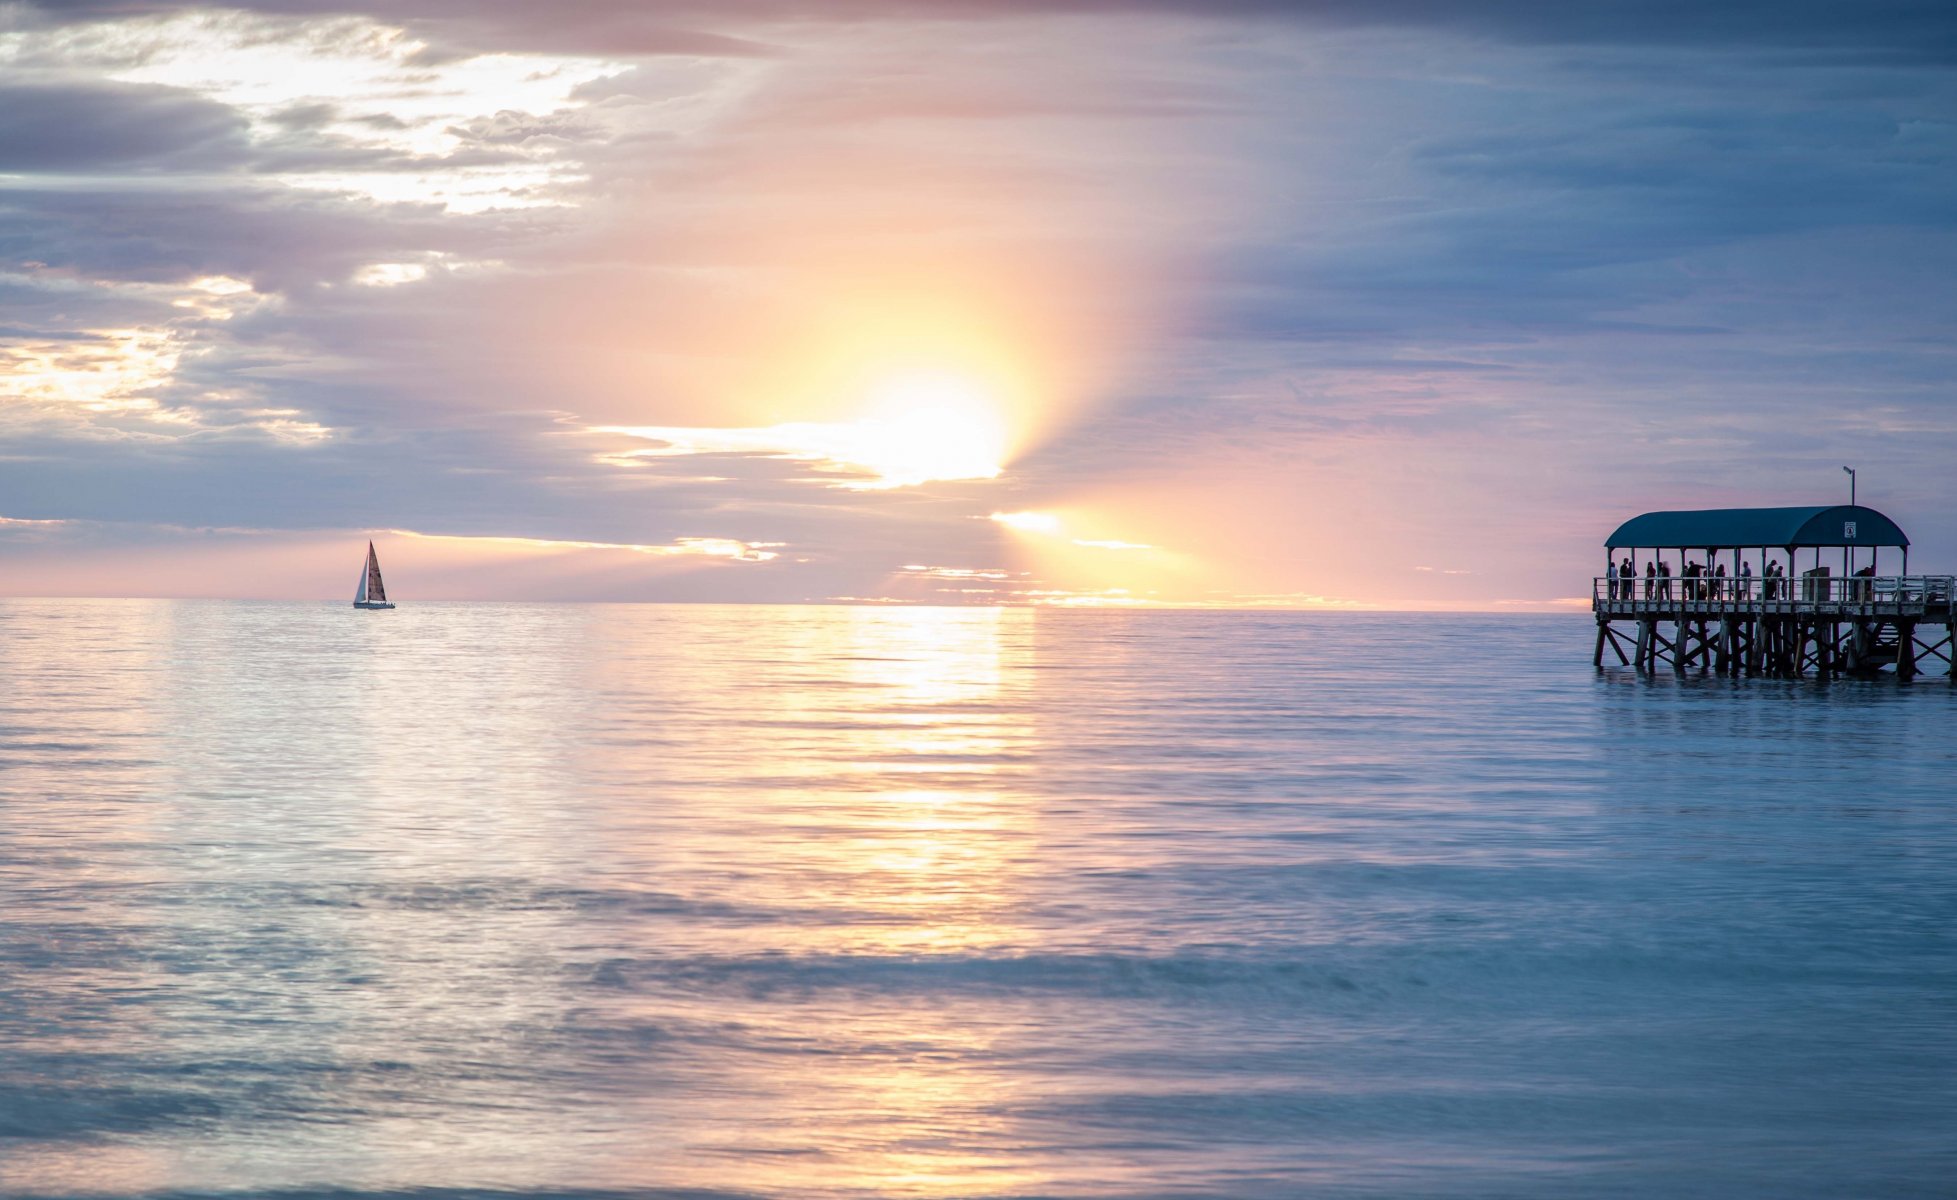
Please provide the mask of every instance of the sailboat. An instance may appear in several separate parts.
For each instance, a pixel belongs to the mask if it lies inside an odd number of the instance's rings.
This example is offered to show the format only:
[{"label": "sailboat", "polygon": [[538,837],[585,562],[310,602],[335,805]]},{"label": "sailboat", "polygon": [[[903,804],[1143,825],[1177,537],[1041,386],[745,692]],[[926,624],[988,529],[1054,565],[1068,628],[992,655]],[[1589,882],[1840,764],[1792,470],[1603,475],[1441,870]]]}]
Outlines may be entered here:
[{"label": "sailboat", "polygon": [[374,610],[396,608],[394,604],[388,601],[373,543],[370,541],[366,558],[353,604],[356,608]]}]

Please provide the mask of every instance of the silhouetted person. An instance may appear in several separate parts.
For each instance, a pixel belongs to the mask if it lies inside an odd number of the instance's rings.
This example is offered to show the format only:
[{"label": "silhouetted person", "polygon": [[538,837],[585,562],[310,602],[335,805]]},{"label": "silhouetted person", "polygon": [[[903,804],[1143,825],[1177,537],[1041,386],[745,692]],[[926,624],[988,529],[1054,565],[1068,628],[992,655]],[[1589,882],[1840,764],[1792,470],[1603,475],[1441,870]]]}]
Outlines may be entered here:
[{"label": "silhouetted person", "polygon": [[1749,562],[1742,562],[1739,569],[1739,598],[1743,600],[1750,600],[1753,573]]},{"label": "silhouetted person", "polygon": [[1726,599],[1726,585],[1727,571],[1724,562],[1716,566],[1714,587],[1715,599]]},{"label": "silhouetted person", "polygon": [[1648,600],[1654,598],[1656,583],[1656,567],[1654,563],[1648,561],[1645,570],[1644,598]]}]

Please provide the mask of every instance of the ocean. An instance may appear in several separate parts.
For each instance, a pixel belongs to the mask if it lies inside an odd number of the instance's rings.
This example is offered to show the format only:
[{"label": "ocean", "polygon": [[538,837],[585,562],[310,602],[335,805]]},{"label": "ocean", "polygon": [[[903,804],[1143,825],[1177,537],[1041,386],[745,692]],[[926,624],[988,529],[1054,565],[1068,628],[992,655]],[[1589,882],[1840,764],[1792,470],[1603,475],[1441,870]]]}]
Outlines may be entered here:
[{"label": "ocean", "polygon": [[1785,682],[1594,671],[1589,617],[420,603],[368,614],[342,604],[0,601],[0,1193],[10,1197],[1061,1197],[1948,1197],[1957,1194],[1957,694],[1945,681]]}]

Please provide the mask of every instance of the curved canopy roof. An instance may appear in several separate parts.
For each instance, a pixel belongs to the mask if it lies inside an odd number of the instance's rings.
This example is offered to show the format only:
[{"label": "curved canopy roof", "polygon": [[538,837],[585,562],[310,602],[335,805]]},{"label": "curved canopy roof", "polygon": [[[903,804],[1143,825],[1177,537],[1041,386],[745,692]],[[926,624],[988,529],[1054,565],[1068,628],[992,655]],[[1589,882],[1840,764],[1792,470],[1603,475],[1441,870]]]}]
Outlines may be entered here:
[{"label": "curved canopy roof", "polygon": [[1625,521],[1606,541],[1607,548],[1630,547],[1710,549],[1758,547],[1871,546],[1907,547],[1910,540],[1892,520],[1869,507],[1856,505],[1650,512]]}]

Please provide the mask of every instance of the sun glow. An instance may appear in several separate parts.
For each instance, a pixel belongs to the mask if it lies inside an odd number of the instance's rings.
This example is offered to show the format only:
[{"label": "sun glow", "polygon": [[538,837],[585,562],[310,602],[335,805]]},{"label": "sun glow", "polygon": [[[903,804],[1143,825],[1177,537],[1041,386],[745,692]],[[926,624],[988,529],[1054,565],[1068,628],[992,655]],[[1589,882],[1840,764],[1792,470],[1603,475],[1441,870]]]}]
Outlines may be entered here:
[{"label": "sun glow", "polygon": [[1048,605],[1136,606],[1165,603],[1186,597],[1199,568],[1195,558],[1152,542],[1143,542],[1128,535],[1139,531],[1134,514],[1112,506],[1087,507],[1075,504],[1059,510],[994,511],[986,518],[1010,531],[1008,567],[1026,578],[1040,581],[1040,587],[1020,590],[1016,595],[1025,602]]},{"label": "sun glow", "polygon": [[874,395],[872,413],[858,425],[860,442],[855,461],[874,472],[888,486],[907,486],[935,480],[991,479],[1000,475],[1008,449],[1008,431],[999,404],[975,381],[950,373],[920,373],[895,377],[880,386]]},{"label": "sun glow", "polygon": [[1064,527],[1059,517],[1051,513],[1025,511],[1008,513],[1002,512],[992,513],[988,519],[1018,531],[1058,537]]},{"label": "sun glow", "polygon": [[1004,407],[976,380],[951,372],[918,372],[891,376],[871,390],[867,412],[858,419],[838,422],[797,422],[753,428],[707,428],[647,426],[602,426],[592,432],[619,434],[659,442],[660,446],[601,455],[601,460],[623,465],[644,459],[697,454],[748,454],[814,463],[837,477],[826,482],[841,488],[871,490],[916,486],[935,481],[994,479],[1001,474],[1010,451],[1011,433]]}]

